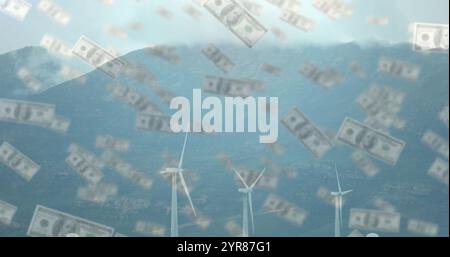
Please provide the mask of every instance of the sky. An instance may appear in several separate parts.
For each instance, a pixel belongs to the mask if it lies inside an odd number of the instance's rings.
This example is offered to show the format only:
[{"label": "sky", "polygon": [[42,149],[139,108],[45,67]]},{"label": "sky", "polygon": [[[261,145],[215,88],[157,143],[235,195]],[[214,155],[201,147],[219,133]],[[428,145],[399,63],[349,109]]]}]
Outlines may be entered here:
[{"label": "sky", "polygon": [[[82,34],[106,48],[113,48],[124,54],[128,52],[142,48],[150,44],[178,44],[190,45],[212,43],[244,44],[223,25],[202,7],[196,4],[194,0],[114,0],[112,5],[103,4],[101,0],[52,0],[73,16],[68,26],[61,26],[35,8],[40,0],[26,0],[34,6],[23,21],[19,21],[0,12],[0,31],[2,35],[0,43],[0,54],[27,46],[38,45],[44,34],[48,34],[60,38],[73,45]],[[264,0],[249,0],[259,4],[263,7],[261,14],[255,17],[269,30],[274,27],[280,28],[288,38],[283,42],[269,32],[257,43],[257,47],[268,45],[293,46],[301,44],[332,44],[353,41],[367,42],[373,40],[379,40],[394,43],[410,41],[411,33],[409,27],[412,22],[441,23],[448,24],[449,16],[449,1],[445,0],[340,0],[352,6],[353,10],[352,16],[334,20],[312,7],[312,0],[300,0],[299,12],[316,23],[314,30],[309,32],[303,32],[279,20],[280,12],[278,8]],[[185,4],[190,4],[201,11],[201,17],[196,20],[186,14],[182,9]],[[367,23],[367,16],[384,17],[389,17],[389,24],[385,26],[378,26]],[[126,31],[126,38],[117,38],[105,32],[108,26],[119,27]],[[168,19],[160,16],[157,11],[160,7],[172,12],[172,17]],[[133,30],[128,27],[133,22],[143,23],[144,27],[140,30]],[[8,0],[0,0],[2,4]]]}]

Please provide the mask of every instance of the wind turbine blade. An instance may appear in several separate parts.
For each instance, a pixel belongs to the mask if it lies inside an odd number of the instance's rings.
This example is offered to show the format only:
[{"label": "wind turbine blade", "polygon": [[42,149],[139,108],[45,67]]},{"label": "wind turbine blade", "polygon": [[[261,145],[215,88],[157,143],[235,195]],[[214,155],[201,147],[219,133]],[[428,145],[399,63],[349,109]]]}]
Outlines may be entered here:
[{"label": "wind turbine blade", "polygon": [[197,216],[196,213],[191,197],[187,186],[183,175],[180,171],[179,173],[180,177],[180,180],[182,184],[184,190],[188,198],[189,202],[194,214],[194,216]]},{"label": "wind turbine blade", "polygon": [[265,167],[261,172],[260,174],[250,187],[251,188],[253,188],[258,183],[265,171]]},{"label": "wind turbine blade", "polygon": [[186,132],[183,146],[179,162],[178,168],[181,169],[183,162],[185,150],[186,144],[187,142],[188,132]]},{"label": "wind turbine blade", "polygon": [[335,169],[337,180],[338,188],[338,192],[341,192],[341,188],[339,178],[337,167],[335,162]]},{"label": "wind turbine blade", "polygon": [[252,196],[250,191],[248,194],[248,199],[250,214],[252,228],[252,232],[254,235],[254,217],[253,213],[252,200]]},{"label": "wind turbine blade", "polygon": [[348,190],[343,192],[342,191],[341,195],[344,195],[349,193],[353,191],[354,190]]},{"label": "wind turbine blade", "polygon": [[246,188],[249,188],[247,184],[243,178],[242,177],[237,170],[233,169],[233,170],[237,175],[242,182]]},{"label": "wind turbine blade", "polygon": [[340,224],[341,228],[343,225],[342,209],[343,206],[341,205],[343,205],[342,196],[339,196],[339,208]]}]

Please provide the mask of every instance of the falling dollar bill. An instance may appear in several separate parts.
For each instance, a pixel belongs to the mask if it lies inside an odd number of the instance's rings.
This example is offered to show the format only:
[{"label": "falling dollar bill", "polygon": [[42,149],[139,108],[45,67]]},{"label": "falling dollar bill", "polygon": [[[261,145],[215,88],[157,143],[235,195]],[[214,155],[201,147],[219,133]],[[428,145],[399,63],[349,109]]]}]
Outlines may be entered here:
[{"label": "falling dollar bill", "polygon": [[147,131],[157,131],[161,132],[172,133],[172,131],[170,127],[170,117],[166,116],[159,115],[153,114],[138,113],[137,116],[135,125],[137,129]]},{"label": "falling dollar bill", "polygon": [[312,20],[308,18],[294,12],[285,10],[286,11],[283,11],[281,16],[280,19],[285,22],[295,27],[296,28],[306,32],[311,31],[315,26],[315,22]]},{"label": "falling dollar bill", "polygon": [[38,5],[38,10],[44,13],[53,19],[59,24],[64,26],[68,24],[69,23],[71,19],[71,15],[64,10],[63,8],[51,1],[47,0],[41,0]]},{"label": "falling dollar bill", "polygon": [[348,235],[346,236],[349,237],[364,237],[364,236],[360,231],[355,229],[356,230],[352,230],[352,232]]},{"label": "falling dollar bill", "polygon": [[416,219],[410,219],[408,220],[407,229],[408,231],[423,236],[436,237],[439,231],[439,227],[437,224],[420,220]]},{"label": "falling dollar bill", "polygon": [[308,216],[308,212],[300,208],[280,197],[274,194],[269,194],[264,203],[263,208],[269,211],[275,211],[276,215],[296,225],[301,226],[304,222],[307,216]]},{"label": "falling dollar bill", "polygon": [[203,230],[206,230],[211,224],[212,220],[203,213],[196,210],[196,213],[193,212],[192,208],[188,205],[187,205],[182,208],[182,212],[186,214],[189,218],[191,220]]},{"label": "falling dollar bill", "polygon": [[38,165],[25,155],[11,145],[7,142],[3,142],[0,146],[0,162],[12,169],[14,171],[23,178],[29,182],[33,177],[39,170],[40,166]]},{"label": "falling dollar bill", "polygon": [[146,50],[147,53],[162,59],[172,64],[179,64],[181,61],[181,59],[177,52],[176,48],[174,47],[163,45],[159,45],[151,44]]},{"label": "falling dollar bill", "polygon": [[107,90],[117,99],[127,104],[141,113],[145,113],[162,114],[161,110],[153,103],[151,102],[145,94],[139,92],[128,87],[123,86],[119,84],[113,85],[108,85]]},{"label": "falling dollar bill", "polygon": [[337,84],[343,81],[344,78],[337,71],[333,69],[321,69],[309,62],[307,62],[300,68],[299,73],[306,77],[306,78],[319,85],[325,89],[330,89]]},{"label": "falling dollar bill", "polygon": [[20,21],[23,21],[26,17],[33,5],[26,1],[22,0],[7,0],[1,4],[0,5],[0,11]]},{"label": "falling dollar bill", "polygon": [[203,6],[215,17],[233,33],[243,42],[249,47],[253,47],[265,34],[268,30],[257,20],[244,8],[240,5],[234,0],[207,0]]},{"label": "falling dollar bill", "polygon": [[72,56],[72,48],[69,44],[62,40],[50,35],[46,34],[45,34],[41,40],[40,45],[45,48],[49,50],[60,54],[66,56]]},{"label": "falling dollar bill", "polygon": [[282,69],[278,67],[274,66],[270,64],[264,63],[261,67],[262,70],[266,72],[275,76],[280,76],[282,71]]},{"label": "falling dollar bill", "polygon": [[254,1],[248,0],[239,0],[238,2],[253,15],[257,16],[261,16],[262,14],[263,6],[258,3]]},{"label": "falling dollar bill", "polygon": [[91,65],[96,68],[98,68],[113,78],[116,78],[122,70],[126,67],[126,63],[121,59],[116,57],[102,48],[92,41],[83,36],[82,35],[72,50],[72,53]]},{"label": "falling dollar bill", "polygon": [[327,136],[321,131],[297,108],[294,108],[282,118],[282,122],[307,148],[309,150],[313,153],[316,158],[320,158],[330,150],[333,146],[333,144]]},{"label": "falling dollar bill", "polygon": [[349,227],[352,229],[357,229],[373,231],[388,232],[393,232],[391,233],[399,232],[400,228],[401,215],[400,213],[390,212],[376,210],[362,209],[358,209],[354,208],[350,210]]},{"label": "falling dollar bill", "polygon": [[0,224],[9,225],[11,224],[17,210],[17,207],[11,204],[4,201],[0,200]]},{"label": "falling dollar bill", "polygon": [[96,142],[95,144],[97,148],[107,149],[116,151],[121,152],[127,152],[129,148],[130,143],[129,140],[121,138],[116,138],[110,135],[98,135],[96,138]]},{"label": "falling dollar bill", "polygon": [[226,222],[225,226],[225,230],[233,237],[241,237],[243,234],[243,230],[241,226],[234,220],[230,220]]},{"label": "falling dollar bill", "polygon": [[206,48],[202,49],[202,53],[221,70],[225,73],[227,73],[231,71],[231,69],[233,69],[235,65],[231,60],[231,59],[224,54],[221,50],[214,45],[213,44],[209,44]]},{"label": "falling dollar bill", "polygon": [[337,135],[337,139],[341,142],[349,145],[356,149],[360,149],[389,164],[394,166],[397,162],[406,144],[405,142],[371,128],[350,118],[346,118],[343,123]]},{"label": "falling dollar bill", "polygon": [[80,187],[77,192],[77,197],[82,200],[91,202],[99,204],[104,203],[109,199],[117,194],[118,190],[118,188],[116,185],[107,183],[98,183],[98,184],[94,186],[90,185],[85,187]]},{"label": "falling dollar bill", "polygon": [[409,80],[417,80],[419,77],[421,72],[421,68],[419,65],[391,58],[385,57],[381,57],[379,60],[378,67],[378,71],[384,73],[390,74],[398,77],[401,78]]},{"label": "falling dollar bill", "polygon": [[24,101],[9,99],[0,99],[0,121],[11,122],[29,125],[33,125],[43,127],[47,127],[49,123],[51,123],[55,114],[55,106],[53,105],[42,103]]},{"label": "falling dollar bill", "polygon": [[272,30],[271,31],[276,38],[281,41],[285,41],[287,38],[287,36],[280,28],[274,27],[270,29]]},{"label": "falling dollar bill", "polygon": [[389,25],[390,21],[389,17],[382,17],[371,16],[367,17],[367,22],[370,24],[380,26],[385,26]]},{"label": "falling dollar bill", "polygon": [[190,4],[185,4],[182,8],[183,11],[187,14],[194,19],[198,19],[202,14],[199,10]]},{"label": "falling dollar bill", "polygon": [[104,176],[102,172],[92,165],[80,152],[76,151],[72,151],[66,159],[66,163],[75,171],[89,183],[92,185],[95,185],[102,180]]},{"label": "falling dollar bill", "polygon": [[427,130],[422,137],[422,142],[436,152],[442,155],[448,159],[449,159],[449,145],[448,141],[436,133],[430,130]]},{"label": "falling dollar bill", "polygon": [[339,0],[313,0],[312,5],[317,9],[325,14],[329,17],[333,19],[338,19],[343,17],[352,15],[353,11],[352,7]]},{"label": "falling dollar bill", "polygon": [[[110,25],[106,25],[105,30],[108,35],[115,37],[119,39],[126,40],[128,37],[128,35],[126,31],[122,28],[116,26]],[[117,54],[113,54],[113,53],[110,49],[109,52],[115,56],[119,56]]]},{"label": "falling dollar bill", "polygon": [[142,221],[138,221],[135,226],[135,231],[148,235],[160,237],[164,236],[166,232],[166,228],[164,226],[150,222]]},{"label": "falling dollar bill", "polygon": [[357,77],[361,79],[365,79],[367,77],[367,73],[361,64],[357,61],[352,61],[348,66],[348,67],[353,74],[357,76]]},{"label": "falling dollar bill", "polygon": [[428,171],[428,175],[437,180],[447,185],[448,187],[449,183],[449,162],[444,160],[440,158],[436,158],[436,159],[431,166]]},{"label": "falling dollar bill", "polygon": [[449,24],[441,24],[419,23],[413,23],[413,41],[412,43],[414,51],[423,52],[430,52],[447,53],[448,55],[449,49]]},{"label": "falling dollar bill", "polygon": [[67,118],[59,115],[55,115],[52,120],[50,124],[48,126],[49,129],[63,134],[67,132],[69,128],[71,123],[70,119]]},{"label": "falling dollar bill", "polygon": [[396,212],[396,209],[393,205],[382,198],[378,197],[376,197],[373,201],[373,205],[378,209],[388,212]]},{"label": "falling dollar bill", "polygon": [[393,114],[400,112],[403,103],[406,95],[402,92],[389,87],[374,84],[370,86],[369,90],[361,95],[356,99],[356,103],[366,112],[368,116],[374,116],[380,113]]},{"label": "falling dollar bill", "polygon": [[448,129],[449,125],[449,107],[448,105],[444,107],[439,114],[439,116],[438,116],[440,121],[441,121],[445,124]]},{"label": "falling dollar bill", "polygon": [[43,88],[43,84],[32,75],[31,71],[24,67],[22,67],[17,71],[17,75],[20,80],[25,84],[25,86],[35,93],[41,91]]},{"label": "falling dollar bill", "polygon": [[[332,196],[331,192],[328,188],[321,186],[318,190],[316,194],[317,197],[326,203],[332,206],[335,206],[335,198],[336,197]],[[344,199],[341,200],[344,201]],[[343,202],[342,203],[343,205]]]},{"label": "falling dollar bill", "polygon": [[70,233],[74,233],[81,237],[112,237],[115,229],[85,219],[39,205],[37,205],[27,232],[27,235],[33,237],[64,237]]},{"label": "falling dollar bill", "polygon": [[202,89],[206,92],[213,93],[219,95],[237,97],[241,97],[245,98],[251,95],[253,88],[250,84],[245,82],[245,81],[233,79],[229,79],[220,77],[212,76],[206,76]]},{"label": "falling dollar bill", "polygon": [[300,6],[300,1],[298,0],[265,0],[269,3],[274,5],[279,8],[279,9],[284,10],[298,11]]},{"label": "falling dollar bill", "polygon": [[103,169],[105,165],[105,163],[99,158],[92,153],[87,150],[76,144],[73,143],[69,145],[68,150],[69,153],[76,152],[82,156],[86,160],[94,167],[99,170]]}]

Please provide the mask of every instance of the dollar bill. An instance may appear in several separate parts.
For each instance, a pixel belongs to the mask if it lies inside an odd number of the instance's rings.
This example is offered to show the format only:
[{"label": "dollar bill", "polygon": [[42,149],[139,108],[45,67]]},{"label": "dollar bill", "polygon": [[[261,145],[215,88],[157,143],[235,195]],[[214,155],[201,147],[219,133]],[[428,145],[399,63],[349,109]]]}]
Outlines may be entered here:
[{"label": "dollar bill", "polygon": [[417,80],[419,77],[421,72],[421,68],[419,65],[408,62],[403,61],[396,59],[385,57],[380,57],[378,65],[378,71],[384,73],[390,74],[403,79],[412,80]]},{"label": "dollar bill", "polygon": [[269,3],[276,6],[277,7],[282,10],[288,10],[295,11],[299,11],[300,3],[300,1],[298,0],[265,0]]},{"label": "dollar bill", "polygon": [[353,11],[352,7],[349,5],[339,0],[313,0],[312,5],[317,9],[325,14],[329,17],[333,19],[338,19],[343,17],[352,15]]},{"label": "dollar bill", "polygon": [[77,234],[80,237],[112,237],[114,232],[113,228],[103,225],[75,216],[43,206],[37,205],[27,232],[27,235],[33,237],[65,237],[71,233]]},{"label": "dollar bill", "polygon": [[382,198],[380,197],[375,197],[373,201],[373,204],[377,209],[382,210],[386,212],[396,212],[396,208],[393,205]]},{"label": "dollar bill", "polygon": [[59,72],[59,74],[63,79],[68,80],[76,79],[79,83],[83,84],[86,83],[86,77],[81,75],[83,75],[83,73],[82,72],[66,64],[63,64],[60,69]]},{"label": "dollar bill", "polygon": [[91,65],[96,68],[98,68],[113,78],[116,78],[120,73],[126,66],[126,62],[121,59],[116,57],[102,48],[98,45],[84,36],[81,36],[80,38],[73,48],[72,53]]},{"label": "dollar bill", "polygon": [[357,76],[357,77],[361,79],[365,79],[367,77],[367,73],[361,64],[357,61],[352,61],[348,66],[348,67],[353,74]]},{"label": "dollar bill", "polygon": [[141,187],[145,189],[150,189],[153,185],[153,180],[144,173],[137,170],[130,164],[126,162],[110,151],[107,151],[102,154],[102,159],[106,161],[118,174],[131,181]]},{"label": "dollar bill", "polygon": [[290,132],[294,134],[298,140],[304,144],[307,148],[309,150],[313,153],[316,158],[320,158],[328,152],[333,146],[333,144],[327,136],[321,131],[297,108],[294,108],[282,118],[282,123],[288,128]]},{"label": "dollar bill", "polygon": [[270,29],[272,30],[271,31],[276,38],[281,41],[285,41],[287,38],[287,36],[280,28],[274,27]]},{"label": "dollar bill", "polygon": [[37,92],[42,91],[43,87],[42,83],[32,75],[31,71],[24,67],[22,67],[17,71],[17,75],[20,80],[24,83],[27,88],[36,93]]},{"label": "dollar bill", "polygon": [[141,221],[137,221],[136,225],[135,226],[135,231],[141,233],[148,235],[159,237],[161,237],[165,236],[166,232],[166,228],[164,226],[151,222]]},{"label": "dollar bill", "polygon": [[312,20],[306,17],[294,12],[286,10],[282,12],[280,19],[281,20],[295,27],[296,28],[306,32],[308,32],[315,28],[315,22]]},{"label": "dollar bill", "polygon": [[280,197],[274,194],[269,194],[264,203],[263,208],[269,211],[273,211],[278,216],[295,225],[300,226],[303,224],[309,213],[301,208],[300,208]]},{"label": "dollar bill", "polygon": [[[331,191],[328,188],[321,186],[318,190],[316,194],[317,197],[326,203],[332,206],[335,206],[335,197],[331,195]],[[342,199],[343,201],[345,200],[343,199]]]},{"label": "dollar bill", "polygon": [[182,212],[186,214],[189,218],[192,221],[203,230],[206,230],[211,225],[212,221],[212,220],[203,213],[198,210],[196,210],[196,214],[195,215],[190,205],[187,205],[182,208]]},{"label": "dollar bill", "polygon": [[97,148],[107,149],[112,150],[119,152],[127,152],[129,148],[130,143],[129,140],[121,138],[116,138],[110,135],[98,135],[96,138],[96,142],[95,144]]},{"label": "dollar bill", "polygon": [[325,89],[330,89],[336,85],[337,84],[343,81],[344,78],[335,70],[333,69],[323,69],[323,70],[313,64],[309,62],[307,62],[300,68],[299,73],[306,77],[306,78],[319,85]]},{"label": "dollar bill", "polygon": [[239,3],[253,15],[257,16],[261,16],[262,14],[263,6],[258,3],[254,1],[246,0],[239,0],[238,3]]},{"label": "dollar bill", "polygon": [[448,141],[433,131],[431,130],[427,130],[422,137],[422,142],[429,147],[446,158],[448,161],[449,157],[449,145]]},{"label": "dollar bill", "polygon": [[187,14],[194,19],[197,19],[201,17],[202,15],[202,13],[196,8],[190,4],[186,3],[182,8],[183,11]]},{"label": "dollar bill", "polygon": [[146,51],[149,54],[155,56],[164,60],[172,64],[179,64],[181,61],[181,59],[177,52],[176,48],[174,47],[164,45],[160,45],[150,44]]},{"label": "dollar bill", "polygon": [[389,87],[374,84],[370,86],[369,90],[361,95],[356,99],[356,103],[366,112],[368,116],[374,116],[381,112],[389,114],[397,114],[402,109],[402,105],[406,95],[402,92]]},{"label": "dollar bill", "polygon": [[245,44],[249,47],[253,47],[266,33],[267,29],[244,8],[240,5],[234,0],[223,0],[219,1],[213,0],[208,0],[203,5],[206,9],[233,33]]},{"label": "dollar bill", "polygon": [[349,227],[352,229],[357,229],[373,231],[388,232],[396,233],[400,231],[401,214],[394,212],[389,212],[377,210],[361,209],[354,208],[350,210]]},{"label": "dollar bill", "polygon": [[147,113],[162,114],[161,110],[153,103],[150,101],[146,95],[130,88],[117,84],[113,85],[108,85],[107,89],[115,98],[127,104],[131,107],[142,113]]},{"label": "dollar bill", "polygon": [[230,220],[226,222],[225,226],[225,230],[233,237],[241,237],[243,234],[243,230],[241,226],[234,220]]},{"label": "dollar bill", "polygon": [[156,13],[161,17],[169,20],[173,17],[173,13],[169,10],[161,6],[160,6],[156,8]]},{"label": "dollar bill", "polygon": [[447,185],[448,187],[449,183],[449,162],[444,160],[440,158],[436,158],[436,159],[431,166],[428,171],[428,175],[437,180]]},{"label": "dollar bill", "polygon": [[59,24],[64,26],[68,24],[71,20],[72,16],[61,7],[53,2],[48,0],[41,0],[37,6],[38,10],[44,13],[48,16],[52,18],[53,20]]},{"label": "dollar bill", "polygon": [[172,133],[172,131],[170,127],[170,118],[171,117],[154,114],[152,114],[138,113],[137,115],[135,127],[140,130],[149,131],[156,131],[168,133]]},{"label": "dollar bill", "polygon": [[369,16],[368,18],[367,16],[367,22],[370,24],[380,26],[385,26],[389,25],[390,21],[389,17],[384,16],[384,17]]},{"label": "dollar bill", "polygon": [[282,72],[282,69],[278,67],[274,66],[270,64],[264,63],[261,67],[262,70],[266,72],[275,76],[280,76]]},{"label": "dollar bill", "polygon": [[223,78],[214,76],[206,76],[202,89],[206,92],[213,93],[219,95],[237,97],[242,97],[244,98],[250,96],[253,90],[252,86],[244,81],[240,80]]},{"label": "dollar bill", "polygon": [[39,170],[40,166],[38,165],[28,157],[24,154],[18,150],[9,143],[5,141],[0,145],[0,162],[2,163],[14,171],[23,178],[29,182],[33,177]]},{"label": "dollar bill", "polygon": [[233,69],[235,65],[228,56],[227,56],[218,48],[214,45],[213,44],[209,44],[206,48],[202,49],[202,53],[217,67],[225,73],[229,72]]},{"label": "dollar bill", "polygon": [[23,21],[26,17],[32,7],[32,4],[26,1],[22,0],[7,0],[0,4],[0,11],[18,20],[19,21]]},{"label": "dollar bill", "polygon": [[439,116],[438,116],[440,121],[441,121],[445,124],[448,129],[449,125],[449,107],[448,105],[444,107],[439,114]]},{"label": "dollar bill", "polygon": [[65,117],[59,115],[55,115],[52,120],[48,127],[49,129],[63,134],[67,132],[70,127],[71,121],[71,120]]},{"label": "dollar bill", "polygon": [[397,162],[406,144],[405,142],[371,128],[350,118],[346,118],[343,123],[337,135],[337,139],[341,142],[349,145],[356,149],[358,149],[368,153],[378,159],[394,166]]},{"label": "dollar bill", "polygon": [[[105,30],[106,33],[111,36],[120,39],[125,40],[129,37],[128,36],[127,32],[123,29],[119,27],[111,25],[106,25]],[[113,51],[109,50],[110,53],[117,57],[119,56],[118,54],[114,54]]]},{"label": "dollar bill", "polygon": [[98,183],[102,180],[104,176],[102,172],[89,162],[83,155],[83,154],[77,151],[73,151],[69,153],[69,155],[65,160],[67,164],[90,184],[92,185],[96,185]]},{"label": "dollar bill", "polygon": [[103,169],[105,165],[104,161],[99,158],[89,151],[76,144],[73,143],[69,145],[68,150],[69,153],[75,152],[83,156],[83,158],[87,161],[98,170],[102,170]]},{"label": "dollar bill", "polygon": [[364,235],[359,231],[355,229],[356,230],[352,230],[350,234],[346,236],[349,237],[364,237]]},{"label": "dollar bill", "polygon": [[41,40],[40,45],[45,48],[49,50],[60,54],[66,56],[72,56],[72,48],[69,44],[62,40],[50,35],[46,34],[45,34]]},{"label": "dollar bill", "polygon": [[82,200],[100,204],[107,202],[110,198],[116,195],[118,191],[118,187],[116,185],[108,183],[98,183],[97,185],[93,186],[91,185],[83,187],[80,187],[77,192],[77,197]]},{"label": "dollar bill", "polygon": [[449,24],[442,24],[420,23],[413,23],[413,41],[412,43],[414,51],[423,52],[431,52],[444,53],[448,54],[449,50]]},{"label": "dollar bill", "polygon": [[11,204],[4,201],[0,200],[0,224],[9,225],[11,224],[16,212],[18,208],[15,206]]},{"label": "dollar bill", "polygon": [[439,231],[439,227],[437,224],[420,220],[416,219],[409,219],[408,222],[407,227],[407,231],[416,234],[423,236],[426,236],[433,237],[437,236]]}]

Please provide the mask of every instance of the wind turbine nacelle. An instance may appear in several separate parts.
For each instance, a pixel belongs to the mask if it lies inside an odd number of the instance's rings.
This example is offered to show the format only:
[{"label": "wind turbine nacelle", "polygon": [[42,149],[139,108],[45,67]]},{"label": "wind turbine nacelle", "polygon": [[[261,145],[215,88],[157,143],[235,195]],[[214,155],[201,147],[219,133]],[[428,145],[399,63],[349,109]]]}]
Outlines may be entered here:
[{"label": "wind turbine nacelle", "polygon": [[338,192],[331,192],[330,194],[333,196],[340,196],[340,193]]},{"label": "wind turbine nacelle", "polygon": [[162,170],[162,173],[176,173],[180,171],[181,170],[177,168],[173,168],[169,167],[170,168],[166,168],[163,172]]},{"label": "wind turbine nacelle", "polygon": [[238,191],[242,193],[249,193],[251,190],[252,189],[246,188],[239,188]]}]

